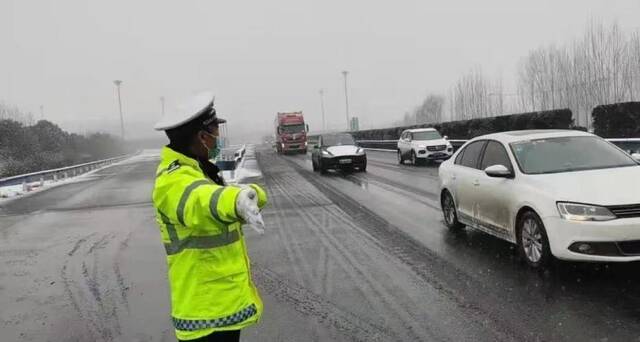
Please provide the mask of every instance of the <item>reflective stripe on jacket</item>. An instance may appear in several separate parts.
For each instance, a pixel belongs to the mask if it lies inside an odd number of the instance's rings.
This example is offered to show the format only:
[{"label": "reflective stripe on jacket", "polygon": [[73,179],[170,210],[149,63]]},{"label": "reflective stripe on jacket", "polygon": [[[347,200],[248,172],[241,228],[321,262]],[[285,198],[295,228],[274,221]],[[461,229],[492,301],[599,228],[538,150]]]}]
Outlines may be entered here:
[{"label": "reflective stripe on jacket", "polygon": [[[235,202],[241,188],[233,186],[220,186],[208,179],[199,166],[197,161],[167,147],[163,147],[153,194],[153,201],[156,212],[156,220],[159,226],[167,257],[172,309],[172,319],[178,339],[185,340],[195,339],[220,330],[236,330],[257,322],[260,318],[263,306],[250,275],[249,260],[239,218],[236,213]],[[250,184],[257,191],[260,208],[266,204],[266,194],[259,186]]]}]

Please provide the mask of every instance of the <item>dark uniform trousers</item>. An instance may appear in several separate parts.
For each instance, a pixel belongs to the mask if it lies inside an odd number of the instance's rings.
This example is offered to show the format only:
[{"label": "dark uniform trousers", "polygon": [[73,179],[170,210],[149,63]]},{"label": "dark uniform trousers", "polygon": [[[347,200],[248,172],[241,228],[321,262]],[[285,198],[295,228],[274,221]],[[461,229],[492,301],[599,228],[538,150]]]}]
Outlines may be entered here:
[{"label": "dark uniform trousers", "polygon": [[240,330],[235,330],[233,331],[225,331],[215,332],[209,335],[193,340],[184,341],[180,340],[180,342],[239,342],[240,338]]}]

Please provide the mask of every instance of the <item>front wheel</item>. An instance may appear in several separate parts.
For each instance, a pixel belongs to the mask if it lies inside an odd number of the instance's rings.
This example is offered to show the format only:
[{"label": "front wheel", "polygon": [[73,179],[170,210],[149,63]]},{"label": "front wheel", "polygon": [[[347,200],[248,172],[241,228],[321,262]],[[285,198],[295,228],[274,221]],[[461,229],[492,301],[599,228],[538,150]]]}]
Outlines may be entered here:
[{"label": "front wheel", "polygon": [[457,215],[457,211],[455,205],[452,195],[447,191],[445,191],[442,196],[441,202],[442,210],[444,216],[444,220],[445,224],[450,230],[454,231],[458,231],[464,228],[464,225],[458,221]]},{"label": "front wheel", "polygon": [[548,239],[544,225],[538,215],[532,211],[526,211],[520,218],[517,225],[519,254],[523,257],[527,264],[533,268],[541,268],[548,265],[553,258],[551,253]]},{"label": "front wheel", "polygon": [[321,158],[319,161],[319,163],[318,168],[321,174],[327,174],[328,171],[326,167],[323,165],[322,160]]},{"label": "front wheel", "polygon": [[418,159],[415,153],[416,152],[412,150],[411,153],[411,161],[413,165],[418,165]]}]

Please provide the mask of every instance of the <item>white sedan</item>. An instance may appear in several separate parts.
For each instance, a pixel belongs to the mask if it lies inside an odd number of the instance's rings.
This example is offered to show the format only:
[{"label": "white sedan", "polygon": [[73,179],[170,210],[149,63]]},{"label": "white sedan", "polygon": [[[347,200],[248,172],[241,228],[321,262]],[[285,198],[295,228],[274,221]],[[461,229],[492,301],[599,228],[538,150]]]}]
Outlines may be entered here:
[{"label": "white sedan", "polygon": [[516,244],[529,265],[539,267],[548,263],[553,257],[566,260],[621,262],[640,260],[640,155],[631,156],[605,140],[589,133],[561,130],[531,130],[490,134],[472,139],[440,166],[441,203],[446,225],[451,229],[459,229],[467,225]]}]

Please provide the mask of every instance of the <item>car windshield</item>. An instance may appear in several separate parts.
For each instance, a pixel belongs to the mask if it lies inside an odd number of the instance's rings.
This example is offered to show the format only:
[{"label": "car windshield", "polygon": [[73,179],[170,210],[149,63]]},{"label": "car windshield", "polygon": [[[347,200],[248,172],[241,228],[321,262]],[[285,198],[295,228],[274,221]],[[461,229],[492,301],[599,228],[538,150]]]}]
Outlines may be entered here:
[{"label": "car windshield", "polygon": [[323,136],[323,138],[322,142],[323,146],[330,146],[351,145],[355,145],[355,141],[351,135],[343,134],[341,135],[331,135]]},{"label": "car windshield", "polygon": [[586,136],[579,137],[565,137],[542,139],[511,143],[510,145],[521,171],[527,174],[544,174],[619,167],[634,166],[639,165],[630,157],[601,138]]},{"label": "car windshield", "polygon": [[443,137],[436,131],[424,131],[422,132],[416,132],[412,133],[413,139],[414,140],[422,141],[427,140],[431,140],[440,139]]},{"label": "car windshield", "polygon": [[300,133],[305,131],[305,125],[303,124],[295,124],[291,125],[286,125],[280,126],[281,128],[281,132],[287,134]]}]

